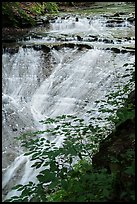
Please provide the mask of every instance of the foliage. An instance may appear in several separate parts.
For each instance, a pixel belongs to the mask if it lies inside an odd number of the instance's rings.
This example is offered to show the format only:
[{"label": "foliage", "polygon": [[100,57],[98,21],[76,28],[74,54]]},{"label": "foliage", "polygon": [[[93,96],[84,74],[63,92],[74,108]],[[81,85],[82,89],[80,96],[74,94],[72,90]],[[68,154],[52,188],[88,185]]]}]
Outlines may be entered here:
[{"label": "foliage", "polygon": [[60,5],[67,6],[74,6],[74,3],[79,3],[77,2],[72,2],[68,1],[70,2],[57,2],[60,7]]},{"label": "foliage", "polygon": [[47,2],[45,3],[44,3],[46,11],[52,13],[58,12],[58,5],[54,2]]},{"label": "foliage", "polygon": [[17,24],[17,21],[14,16],[14,9],[17,9],[19,5],[19,3],[17,2],[2,2],[2,14],[3,16],[7,16],[9,20],[9,22],[12,22],[14,26],[15,25]]},{"label": "foliage", "polygon": [[48,200],[51,201],[61,201],[68,202],[74,201],[79,202],[106,201],[109,199],[113,190],[112,186],[113,186],[115,175],[112,175],[108,174],[106,169],[100,169],[102,170],[96,172],[89,163],[81,160],[78,164],[74,165],[73,171],[71,171],[69,176],[67,180],[62,180],[62,184],[60,190],[50,195],[49,196]]},{"label": "foliage", "polygon": [[56,3],[54,2],[45,2],[47,3],[42,2],[42,3],[37,2],[30,3],[32,2],[2,2],[2,15],[7,17],[10,24],[14,26],[22,26],[19,24],[26,22],[27,22],[31,25],[35,25],[35,16],[39,15],[43,15],[46,13],[51,13],[58,12],[58,7]]},{"label": "foliage", "polygon": [[26,11],[21,7],[19,2],[2,2],[2,15],[7,17],[9,22],[10,23],[14,25],[12,26],[18,26],[20,22],[19,20],[23,19],[27,21],[28,22],[30,22],[30,24],[34,24],[34,20],[32,16],[28,15]]}]

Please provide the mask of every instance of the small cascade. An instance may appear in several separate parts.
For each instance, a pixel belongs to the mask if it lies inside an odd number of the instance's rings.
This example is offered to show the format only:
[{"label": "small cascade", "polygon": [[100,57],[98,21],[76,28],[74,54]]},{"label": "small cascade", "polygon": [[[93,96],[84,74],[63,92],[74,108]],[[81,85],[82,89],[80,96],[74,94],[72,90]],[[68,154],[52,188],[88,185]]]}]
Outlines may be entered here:
[{"label": "small cascade", "polygon": [[98,21],[93,20],[89,20],[85,18],[73,17],[68,18],[70,19],[63,19],[59,18],[55,21],[56,22],[51,24],[52,26],[51,28],[52,32],[58,32],[58,33],[60,32],[64,34],[67,33],[67,34],[70,33],[82,33],[82,32],[84,33],[91,32],[95,34],[95,33],[98,34],[99,30],[99,26],[101,29],[101,22],[97,20]]}]

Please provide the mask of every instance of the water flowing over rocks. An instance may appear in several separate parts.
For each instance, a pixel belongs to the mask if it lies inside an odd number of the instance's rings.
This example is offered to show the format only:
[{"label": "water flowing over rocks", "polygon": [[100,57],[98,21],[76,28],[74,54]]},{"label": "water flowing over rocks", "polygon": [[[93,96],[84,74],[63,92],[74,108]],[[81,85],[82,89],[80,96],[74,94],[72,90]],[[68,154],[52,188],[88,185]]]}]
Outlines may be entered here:
[{"label": "water flowing over rocks", "polygon": [[[129,18],[129,12],[112,12],[105,14],[73,14],[69,13],[65,15],[38,19],[38,26],[27,30],[26,34],[14,37],[8,33],[8,37],[3,36],[3,42],[2,46],[3,50],[2,63],[3,67],[2,78],[3,76],[2,87],[3,94],[2,97],[3,124],[2,129],[3,137],[2,135],[3,153],[2,163],[3,173],[3,195],[8,197],[12,186],[16,183],[24,183],[34,178],[37,173],[31,166],[29,159],[21,155],[24,151],[20,146],[19,142],[14,140],[14,138],[25,132],[43,128],[39,121],[48,117],[55,117],[59,115],[66,114],[76,115],[83,118],[87,122],[97,123],[99,115],[103,122],[99,122],[99,126],[103,125],[106,116],[99,113],[98,106],[95,102],[97,100],[107,100],[105,95],[118,89],[117,86],[122,87],[131,79],[131,74],[133,70],[135,46],[135,36],[134,15]],[[91,113],[87,113],[92,109],[96,110],[92,114],[93,120],[91,118]],[[61,144],[61,137],[58,142]],[[112,111],[116,108],[112,106]]]}]

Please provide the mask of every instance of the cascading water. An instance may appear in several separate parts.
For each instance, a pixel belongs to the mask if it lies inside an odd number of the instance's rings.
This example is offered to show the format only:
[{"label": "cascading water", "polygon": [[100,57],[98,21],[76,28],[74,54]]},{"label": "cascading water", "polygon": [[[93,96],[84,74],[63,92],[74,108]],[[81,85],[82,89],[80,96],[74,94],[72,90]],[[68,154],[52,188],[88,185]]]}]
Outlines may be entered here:
[{"label": "cascading water", "polygon": [[[116,76],[126,74],[124,63],[134,63],[134,55],[129,52],[121,53],[115,53],[110,50],[113,47],[120,49],[125,46],[130,46],[134,45],[134,26],[127,22],[119,27],[110,28],[105,26],[106,18],[101,16],[94,16],[94,18],[87,18],[79,15],[76,21],[76,16],[69,16],[65,18],[58,17],[55,21],[50,23],[50,27],[48,33],[44,27],[35,28],[31,32],[42,36],[40,40],[31,38],[27,41],[18,42],[19,49],[13,55],[6,51],[3,54],[2,58],[3,70],[2,74],[3,78],[3,93],[2,97],[3,103],[3,138],[2,136],[3,152],[2,164],[3,170],[3,195],[4,199],[11,196],[12,192],[8,194],[15,183],[21,183],[23,184],[34,179],[37,172],[31,167],[31,163],[28,156],[23,156],[23,150],[14,138],[25,132],[44,128],[40,125],[39,121],[48,117],[53,117],[64,114],[74,114],[88,121],[87,111],[95,107],[95,101],[104,98],[107,93],[113,90],[116,85],[122,86],[128,82],[130,77],[124,78]],[[74,48],[70,48],[65,46],[60,49],[51,48],[49,53],[41,49],[34,49],[34,45],[51,45],[59,42],[61,45],[62,41],[74,43]],[[132,36],[130,41],[121,38],[121,43],[117,43],[117,35],[122,35],[123,31]],[[79,49],[76,45],[80,43],[83,44],[93,45],[93,49]],[[114,42],[105,44],[102,38],[108,38]],[[97,40],[91,41],[92,37],[97,37]],[[62,141],[57,141],[60,145]],[[95,114],[98,115],[98,109]],[[80,41],[77,41],[79,36]]]}]

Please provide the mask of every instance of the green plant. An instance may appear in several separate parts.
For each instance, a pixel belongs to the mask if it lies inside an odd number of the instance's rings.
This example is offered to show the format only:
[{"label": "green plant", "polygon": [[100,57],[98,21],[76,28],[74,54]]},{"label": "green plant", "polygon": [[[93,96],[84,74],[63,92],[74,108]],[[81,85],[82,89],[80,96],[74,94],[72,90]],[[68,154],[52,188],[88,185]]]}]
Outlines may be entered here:
[{"label": "green plant", "polygon": [[69,202],[73,201],[80,202],[104,201],[108,200],[113,190],[113,188],[112,188],[115,176],[113,175],[109,175],[106,170],[107,169],[101,169],[100,171],[96,172],[92,167],[92,165],[87,162],[81,160],[75,165],[74,166],[73,171],[71,171],[67,181],[62,181],[62,185],[60,190],[54,193],[49,196],[49,201],[60,201]]},{"label": "green plant", "polygon": [[44,5],[46,10],[48,11],[46,12],[53,13],[58,12],[58,5],[54,2],[46,2]]},{"label": "green plant", "polygon": [[46,13],[53,13],[58,12],[58,7],[56,3],[54,2],[41,2],[43,3],[35,2],[31,3],[31,5],[28,5],[24,2],[2,2],[2,15],[7,17],[10,24],[11,22],[13,26],[17,26],[19,27],[22,25],[20,24],[26,22],[30,24],[30,25],[34,25],[36,24],[35,19],[34,17],[38,15],[42,15]]}]

